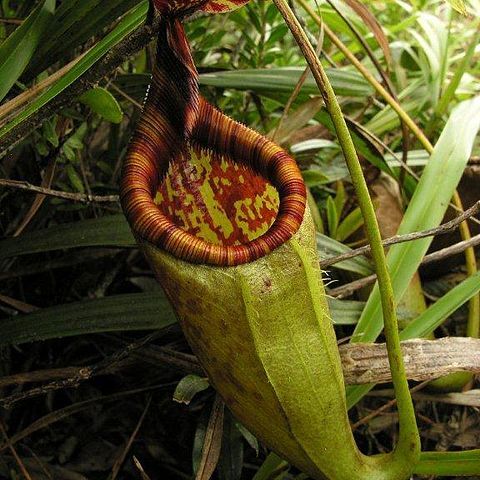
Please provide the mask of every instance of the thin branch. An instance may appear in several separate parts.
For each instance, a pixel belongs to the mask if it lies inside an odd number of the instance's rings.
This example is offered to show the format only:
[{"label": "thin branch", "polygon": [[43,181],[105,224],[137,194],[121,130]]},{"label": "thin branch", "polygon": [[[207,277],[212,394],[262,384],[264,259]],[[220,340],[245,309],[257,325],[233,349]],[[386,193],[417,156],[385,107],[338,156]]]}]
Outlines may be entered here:
[{"label": "thin branch", "polygon": [[[480,233],[470,239],[466,240],[432,253],[424,257],[420,265],[425,265],[433,262],[442,260],[463,252],[468,248],[474,247],[480,244]],[[375,274],[362,278],[336,288],[329,290],[328,294],[333,297],[341,299],[350,296],[355,292],[365,287],[374,283],[377,279]]]},{"label": "thin branch", "polygon": [[161,335],[161,330],[148,335],[126,346],[108,357],[93,365],[78,368],[74,374],[38,387],[26,391],[15,393],[11,395],[0,399],[0,406],[7,409],[12,407],[12,405],[18,402],[54,391],[68,388],[77,387],[82,383],[96,376],[114,371],[120,367],[123,363],[126,360],[138,350],[150,343]]},{"label": "thin branch", "polygon": [[2,294],[0,292],[0,303],[3,303],[13,308],[22,313],[31,313],[34,311],[38,310],[38,307],[34,306]]},{"label": "thin branch", "polygon": [[91,203],[114,203],[119,201],[119,195],[113,195],[103,196],[87,194],[59,191],[33,185],[26,181],[21,181],[5,179],[0,179],[0,186],[12,188],[45,195],[58,198],[75,201],[88,204]]},{"label": "thin branch", "polygon": [[[78,412],[80,412],[94,405],[98,405],[105,402],[113,402],[126,397],[156,390],[174,387],[179,382],[171,382],[167,383],[159,384],[119,392],[109,395],[97,397],[75,403],[49,413],[38,419],[10,437],[10,444],[15,444],[36,432],[64,419]],[[9,445],[4,443],[0,445],[0,452],[3,452]]]},{"label": "thin branch", "polygon": [[5,18],[0,18],[0,23],[3,23],[17,25],[21,25],[24,21],[24,19]]},{"label": "thin branch", "polygon": [[422,264],[423,265],[444,259],[445,258],[464,252],[466,249],[480,245],[480,234],[479,234],[469,239],[459,242],[453,245],[442,249],[432,253],[424,257]]},{"label": "thin branch", "polygon": [[350,296],[357,291],[361,289],[374,283],[377,279],[376,273],[368,276],[354,281],[336,288],[327,290],[328,295],[339,299],[345,298]]},{"label": "thin branch", "polygon": [[122,467],[135,439],[137,436],[140,429],[144,422],[147,413],[149,409],[151,404],[152,398],[151,394],[150,394],[146,405],[141,416],[128,440],[126,445],[121,454],[117,459],[114,464],[112,468],[112,472],[108,480],[116,480],[121,468]]},{"label": "thin branch", "polygon": [[[366,424],[379,415],[393,407],[396,403],[396,398],[394,398],[388,402],[369,414],[362,418],[358,421],[351,425],[352,431],[354,431],[361,426]],[[410,393],[413,394],[424,388],[429,382],[428,380],[417,385],[410,389]]]},{"label": "thin branch", "polygon": [[[480,212],[480,200],[460,215],[452,220],[443,224],[438,227],[418,232],[401,235],[396,235],[387,239],[383,240],[383,246],[386,247],[391,245],[425,238],[431,236],[445,234],[458,227],[461,223]],[[330,266],[345,260],[369,253],[372,248],[368,245],[346,253],[325,259],[321,263],[321,267],[324,269]]]}]

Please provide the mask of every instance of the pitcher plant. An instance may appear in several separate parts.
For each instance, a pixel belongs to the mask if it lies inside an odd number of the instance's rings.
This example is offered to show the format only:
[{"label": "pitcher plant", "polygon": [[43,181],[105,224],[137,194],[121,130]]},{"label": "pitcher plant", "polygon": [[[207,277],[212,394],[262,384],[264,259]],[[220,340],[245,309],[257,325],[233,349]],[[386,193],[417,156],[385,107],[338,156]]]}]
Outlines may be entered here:
[{"label": "pitcher plant", "polygon": [[418,456],[418,444],[405,438],[401,418],[399,446],[390,454],[366,456],[357,449],[349,424],[341,364],[321,276],[313,223],[306,202],[306,189],[296,162],[282,149],[258,133],[224,115],[199,95],[198,77],[181,19],[195,11],[224,12],[246,4],[247,0],[187,1],[153,0],[161,21],[156,60],[151,86],[123,168],[121,187],[122,206],[135,236],[174,308],[189,344],[207,373],[211,383],[237,418],[267,446],[313,478],[339,480],[371,479],[400,480],[410,476]]}]

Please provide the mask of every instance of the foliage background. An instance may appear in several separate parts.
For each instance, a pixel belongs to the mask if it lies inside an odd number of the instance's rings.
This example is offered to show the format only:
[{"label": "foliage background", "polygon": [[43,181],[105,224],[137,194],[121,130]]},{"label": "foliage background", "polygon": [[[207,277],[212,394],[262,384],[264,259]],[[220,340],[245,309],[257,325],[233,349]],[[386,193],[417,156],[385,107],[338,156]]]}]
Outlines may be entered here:
[{"label": "foliage background", "polygon": [[[95,60],[111,52],[146,16],[146,2],[77,0],[35,2],[2,0],[0,34],[6,41],[0,48],[0,82],[4,87],[0,116],[0,176],[72,195],[68,199],[5,187],[0,190],[1,270],[0,312],[3,328],[1,373],[2,405],[12,407],[1,414],[6,434],[15,441],[15,452],[32,478],[140,478],[140,464],[150,478],[191,478],[193,466],[198,465],[214,393],[197,377],[187,377],[176,392],[190,404],[171,401],[177,384],[185,375],[200,372],[145,261],[136,249],[115,200],[120,166],[148,84],[154,56],[153,43],[124,59],[113,71],[104,71],[97,81],[83,83],[82,93],[66,88],[95,69]],[[186,25],[201,77],[202,93],[230,116],[274,137],[297,157],[311,191],[319,232],[319,247],[326,252],[363,244],[362,222],[343,161],[313,80],[309,77],[287,113],[285,108],[306,65],[275,7],[268,1],[255,1],[230,15],[193,18]],[[478,0],[469,0],[465,18],[444,3],[432,0],[404,2],[367,2],[372,16],[368,20],[338,1],[344,20],[328,3],[320,6],[323,19],[370,71],[379,77],[371,60],[351,30],[352,24],[387,73],[401,104],[435,143],[456,104],[478,95],[479,88]],[[430,156],[411,134],[404,133],[396,114],[298,7],[313,42],[320,41],[329,74],[354,133],[385,237],[394,233],[416,185],[411,176],[398,172],[403,147],[413,172],[420,175]],[[480,436],[478,411],[464,406],[464,396],[453,405],[442,404],[437,393],[417,403],[425,450],[477,448]],[[251,435],[226,414],[218,479],[299,478],[299,473],[273,459],[259,471],[267,454]],[[418,294],[401,305],[405,323],[466,278],[463,257],[422,270],[422,283],[410,290]],[[395,441],[396,413],[387,411],[355,429],[360,446],[368,453],[389,450]],[[369,293],[363,289],[348,300],[335,302],[334,315],[339,339],[350,336]],[[372,273],[368,258],[361,257],[328,270],[332,289]],[[479,199],[478,141],[459,188],[466,207]],[[444,317],[436,335],[465,335],[466,308]],[[385,387],[352,408],[353,423],[382,405],[391,392]],[[0,476],[18,479],[21,467],[5,444],[0,454]],[[40,107],[60,99],[62,105],[38,125],[32,121]],[[7,136],[15,124],[26,126],[19,139]],[[383,37],[371,33],[372,18],[381,26]],[[447,87],[457,75],[462,79],[451,96]],[[135,331],[164,327],[157,335]],[[475,120],[473,112],[457,129]],[[30,102],[17,104],[24,94]],[[81,374],[76,367],[91,366]],[[475,234],[479,225],[470,223]]]}]

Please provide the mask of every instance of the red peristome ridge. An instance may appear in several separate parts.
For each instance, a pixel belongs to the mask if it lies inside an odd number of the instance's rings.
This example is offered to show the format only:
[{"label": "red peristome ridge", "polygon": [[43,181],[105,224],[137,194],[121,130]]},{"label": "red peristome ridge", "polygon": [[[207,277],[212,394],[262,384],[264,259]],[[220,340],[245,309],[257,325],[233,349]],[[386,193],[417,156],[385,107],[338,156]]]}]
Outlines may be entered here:
[{"label": "red peristome ridge", "polygon": [[153,0],[154,5],[158,9],[161,14],[168,15],[177,13],[179,14],[188,11],[194,11],[200,9],[208,0]]},{"label": "red peristome ridge", "polygon": [[[142,240],[153,244],[174,256],[189,262],[225,266],[231,266],[250,262],[268,254],[291,238],[298,230],[302,222],[306,203],[306,189],[296,163],[286,152],[258,133],[234,121],[217,110],[199,96],[196,73],[188,46],[184,40],[182,28],[176,20],[167,20],[164,25],[159,41],[158,56],[152,83],[138,127],[132,139],[123,169],[120,190],[122,205],[126,216],[135,234]],[[278,192],[280,203],[275,215],[259,207],[260,219],[268,224],[264,233],[250,241],[237,232],[228,241],[217,228],[219,244],[206,241],[200,237],[194,227],[181,228],[169,214],[168,203],[160,207],[155,203],[155,197],[171,165],[184,158],[186,150],[190,147],[194,149],[213,152],[209,169],[215,169],[215,159],[222,157],[241,166],[247,172],[251,172],[250,187],[258,188],[261,193],[269,182]],[[229,211],[227,193],[218,190],[215,194],[214,202],[225,202],[225,212]],[[255,220],[246,223],[256,229]],[[254,198],[250,190],[244,197]],[[181,209],[183,204],[177,202],[175,208]]]},{"label": "red peristome ridge", "polygon": [[210,13],[222,13],[230,11],[245,5],[250,0],[153,0],[155,6],[159,11],[161,13],[165,15],[180,14],[187,12],[193,12],[200,9],[203,11]]},{"label": "red peristome ridge", "polygon": [[204,6],[202,8],[203,11],[211,13],[223,13],[240,7],[246,4],[250,0],[211,0]]}]

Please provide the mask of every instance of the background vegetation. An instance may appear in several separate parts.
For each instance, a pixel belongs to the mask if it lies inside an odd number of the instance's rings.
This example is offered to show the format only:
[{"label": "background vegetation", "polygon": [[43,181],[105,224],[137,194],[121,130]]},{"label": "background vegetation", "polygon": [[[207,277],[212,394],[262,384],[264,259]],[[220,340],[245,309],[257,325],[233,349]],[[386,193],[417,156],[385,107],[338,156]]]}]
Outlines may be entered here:
[{"label": "background vegetation", "polygon": [[[0,477],[41,479],[188,478],[199,465],[205,441],[210,442],[208,426],[214,395],[184,340],[171,311],[142,256],[136,250],[116,197],[121,163],[144,98],[154,57],[155,22],[143,27],[149,4],[135,0],[46,0],[38,1],[1,1],[0,94],[0,230],[5,239],[0,241],[1,393],[3,442],[0,446]],[[359,151],[384,236],[422,230],[439,225],[456,187],[466,209],[480,198],[479,144],[475,139],[480,120],[479,94],[479,0],[468,0],[465,16],[439,0],[368,2],[363,9],[351,0],[311,6],[325,21],[324,30],[295,2],[296,9],[325,63]],[[232,117],[274,138],[296,156],[310,190],[318,231],[318,245],[324,259],[365,244],[362,221],[340,150],[313,78],[303,75],[306,64],[273,3],[259,0],[229,15],[190,18],[186,27],[201,75],[202,94]],[[476,298],[480,285],[474,259],[461,254],[418,268],[431,243],[428,239],[394,246],[389,256],[405,338],[434,335],[479,336],[479,312]],[[463,376],[415,394],[424,450],[442,451],[476,448],[480,442],[478,386],[472,376]],[[329,266],[325,273],[339,339],[375,340],[381,331],[378,293],[363,280],[374,271],[366,255]],[[270,454],[226,412],[223,424],[223,442],[216,476],[220,479],[302,478],[298,473]],[[378,411],[392,395],[388,385],[368,393],[365,387],[350,387],[348,394],[357,440],[367,454],[389,450],[395,441],[396,417],[392,407]],[[339,48],[338,38],[378,83],[371,85]],[[420,139],[399,120],[398,104],[427,135]],[[454,234],[436,238],[433,248],[441,248],[461,240]],[[374,86],[380,82],[389,91],[397,112]],[[472,236],[479,235],[478,220],[469,221]],[[432,156],[426,138],[436,147]],[[448,393],[466,387],[469,393]]]}]

